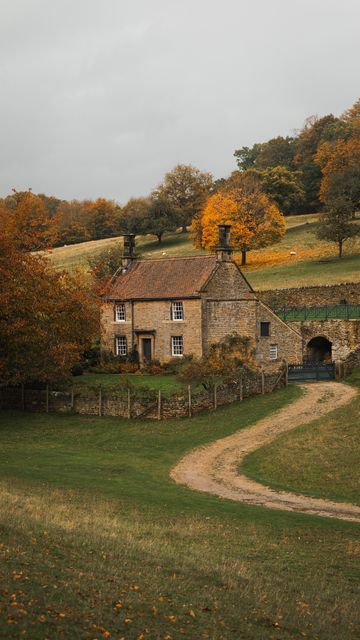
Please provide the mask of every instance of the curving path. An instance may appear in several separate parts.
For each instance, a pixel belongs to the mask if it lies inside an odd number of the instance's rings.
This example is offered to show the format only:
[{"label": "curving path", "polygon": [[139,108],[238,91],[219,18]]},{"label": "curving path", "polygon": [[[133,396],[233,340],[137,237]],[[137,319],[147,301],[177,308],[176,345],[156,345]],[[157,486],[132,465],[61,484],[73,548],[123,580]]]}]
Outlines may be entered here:
[{"label": "curving path", "polygon": [[177,483],[186,485],[192,489],[211,493],[221,497],[259,506],[300,512],[360,522],[360,507],[349,503],[334,502],[323,499],[309,497],[282,491],[276,491],[238,473],[238,467],[246,455],[273,440],[282,433],[286,432],[302,424],[306,424],[347,403],[355,397],[357,390],[347,385],[335,382],[302,384],[305,394],[300,399],[254,424],[230,436],[190,452],[172,469],[171,476]]}]

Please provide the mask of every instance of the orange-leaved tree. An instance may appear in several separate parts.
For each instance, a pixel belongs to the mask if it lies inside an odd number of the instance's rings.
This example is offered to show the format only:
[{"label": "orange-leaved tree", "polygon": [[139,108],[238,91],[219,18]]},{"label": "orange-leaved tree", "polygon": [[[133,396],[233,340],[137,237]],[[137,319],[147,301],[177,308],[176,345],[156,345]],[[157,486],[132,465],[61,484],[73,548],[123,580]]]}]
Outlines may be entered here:
[{"label": "orange-leaved tree", "polygon": [[27,251],[31,251],[45,249],[53,246],[57,237],[57,233],[55,217],[51,217],[43,199],[30,191],[20,192],[13,190],[13,196],[9,197],[2,201],[0,208],[0,223],[2,232],[7,235],[13,238],[19,248]]},{"label": "orange-leaved tree", "polygon": [[0,232],[0,384],[13,384],[30,382],[35,380],[48,383],[60,381],[68,376],[72,368],[80,359],[82,353],[99,333],[99,312],[96,292],[79,276],[55,271],[46,259],[20,249],[10,236]]},{"label": "orange-leaved tree", "polygon": [[208,250],[214,250],[218,243],[218,224],[232,224],[231,236],[232,245],[241,251],[242,257],[242,265],[246,265],[246,255],[249,250],[271,245],[279,241],[285,235],[285,220],[276,204],[270,200],[266,194],[257,189],[248,190],[243,188],[237,188],[224,192],[216,193],[208,199],[201,213],[193,222],[192,229],[194,233],[196,245]]}]

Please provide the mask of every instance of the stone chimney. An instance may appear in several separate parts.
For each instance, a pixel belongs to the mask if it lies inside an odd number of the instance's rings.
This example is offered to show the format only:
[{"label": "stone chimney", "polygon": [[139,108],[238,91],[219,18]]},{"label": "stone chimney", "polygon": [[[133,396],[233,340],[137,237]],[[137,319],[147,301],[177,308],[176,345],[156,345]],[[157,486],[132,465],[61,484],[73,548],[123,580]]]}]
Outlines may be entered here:
[{"label": "stone chimney", "polygon": [[124,237],[124,246],[122,262],[122,268],[127,269],[132,261],[135,257],[135,234],[124,234],[123,239]]},{"label": "stone chimney", "polygon": [[219,244],[216,248],[217,261],[221,262],[230,261],[232,260],[232,256],[233,250],[230,244],[230,235],[231,225],[226,224],[218,225],[219,237]]}]

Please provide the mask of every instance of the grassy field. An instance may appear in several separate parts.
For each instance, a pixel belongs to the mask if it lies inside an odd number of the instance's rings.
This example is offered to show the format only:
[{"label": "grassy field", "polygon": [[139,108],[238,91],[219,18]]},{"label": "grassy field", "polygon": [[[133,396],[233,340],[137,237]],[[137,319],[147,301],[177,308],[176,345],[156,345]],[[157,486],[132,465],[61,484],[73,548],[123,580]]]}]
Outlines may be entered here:
[{"label": "grassy field", "polygon": [[156,390],[160,389],[164,395],[170,395],[173,393],[182,391],[183,385],[177,381],[176,377],[172,375],[124,374],[102,374],[88,373],[77,377],[73,377],[72,381],[75,391],[82,391],[102,387],[106,390],[116,391],[124,381],[128,380],[133,385],[138,387],[143,385]]},{"label": "grassy field", "polygon": [[[315,231],[318,214],[304,215],[286,217],[287,231],[282,241],[273,247],[249,252],[248,257],[249,264],[244,270],[249,281],[256,289],[279,288],[317,284],[335,284],[339,282],[360,282],[360,238],[345,244],[344,259],[338,261],[335,245],[325,242],[321,242],[316,238]],[[159,258],[169,256],[197,255],[204,253],[193,246],[190,233],[167,233],[161,245],[151,236],[138,237],[137,242],[138,253],[144,258]],[[65,269],[87,268],[89,257],[98,254],[106,248],[123,241],[121,238],[110,238],[56,248],[48,255],[57,269]]]},{"label": "grassy field", "polygon": [[162,422],[142,422],[90,417],[0,413],[1,544],[1,593],[0,638],[99,640],[106,638],[120,640],[237,639],[259,640],[307,638],[323,640],[359,638],[357,579],[359,575],[359,525],[247,506],[195,492],[174,484],[169,478],[169,470],[188,449],[241,429],[299,396],[299,389],[293,386],[272,395],[254,398],[193,419]]},{"label": "grassy field", "polygon": [[[241,468],[248,476],[274,488],[320,497],[360,504],[360,460],[359,437],[360,395],[351,404],[312,424],[300,427],[291,432],[280,437],[268,445],[247,456]],[[360,371],[350,376],[349,381],[360,388]]]},{"label": "grassy field", "polygon": [[[249,264],[244,270],[251,284],[259,290],[273,287],[280,288],[321,284],[331,284],[348,281],[360,281],[360,238],[345,244],[344,257],[340,262],[337,258],[336,246],[326,242],[320,242],[316,237],[315,232],[318,215],[311,215],[290,216],[286,218],[287,232],[283,240],[275,246],[260,250],[249,252],[248,257]],[[151,236],[138,237],[137,248],[140,255],[145,258],[154,258],[170,256],[197,255],[203,252],[194,248],[190,234],[170,233],[165,235],[161,245]],[[98,254],[107,247],[122,242],[122,238],[111,238],[58,248],[51,252],[50,258],[56,268],[64,268],[72,270],[76,268],[87,268],[88,257]]]}]

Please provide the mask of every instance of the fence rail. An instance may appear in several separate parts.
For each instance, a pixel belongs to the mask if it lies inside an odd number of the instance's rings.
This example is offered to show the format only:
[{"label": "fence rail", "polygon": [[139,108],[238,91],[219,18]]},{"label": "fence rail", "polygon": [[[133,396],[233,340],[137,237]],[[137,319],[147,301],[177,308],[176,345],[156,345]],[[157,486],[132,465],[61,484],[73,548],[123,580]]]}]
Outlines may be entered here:
[{"label": "fence rail", "polygon": [[338,304],[334,305],[310,306],[291,308],[284,307],[275,311],[275,312],[282,320],[287,321],[321,320],[338,319],[350,320],[355,319],[360,319],[360,304]]},{"label": "fence rail", "polygon": [[255,395],[268,393],[287,385],[287,367],[283,362],[281,365],[268,371],[248,372],[231,381],[217,385],[214,390],[194,392],[190,386],[181,393],[166,397],[158,390],[146,397],[127,391],[126,395],[117,395],[99,387],[98,393],[90,395],[75,393],[73,389],[66,391],[57,391],[48,387],[44,390],[38,389],[28,389],[23,386],[0,388],[0,409],[19,409],[28,411],[52,413],[73,413],[85,415],[114,416],[137,419],[149,418],[155,419],[189,417],[204,410],[215,410],[219,407]]}]

